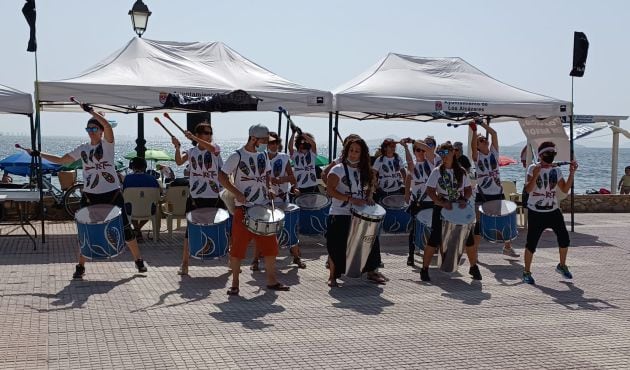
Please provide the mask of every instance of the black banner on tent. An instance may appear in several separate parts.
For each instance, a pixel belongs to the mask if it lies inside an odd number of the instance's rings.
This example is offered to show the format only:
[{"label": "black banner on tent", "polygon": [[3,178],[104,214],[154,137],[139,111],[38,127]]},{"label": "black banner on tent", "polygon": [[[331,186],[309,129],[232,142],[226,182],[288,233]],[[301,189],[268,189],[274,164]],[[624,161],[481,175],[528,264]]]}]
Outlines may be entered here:
[{"label": "black banner on tent", "polygon": [[169,93],[163,106],[165,108],[178,108],[209,112],[249,111],[257,111],[258,102],[262,100],[249,94],[245,91],[241,90],[237,90],[227,93],[218,93],[207,96],[196,97],[175,93]]}]

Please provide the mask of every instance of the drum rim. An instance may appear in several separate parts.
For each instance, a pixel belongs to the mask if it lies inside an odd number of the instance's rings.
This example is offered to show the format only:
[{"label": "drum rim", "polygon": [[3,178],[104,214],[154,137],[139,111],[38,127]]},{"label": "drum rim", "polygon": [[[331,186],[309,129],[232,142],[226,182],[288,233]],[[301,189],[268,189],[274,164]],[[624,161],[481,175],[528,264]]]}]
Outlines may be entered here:
[{"label": "drum rim", "polygon": [[356,217],[363,220],[371,222],[380,222],[384,219],[385,215],[381,216],[372,216],[359,213],[353,208],[351,208],[351,213],[353,217]]},{"label": "drum rim", "polygon": [[[320,210],[325,208],[331,205],[332,201],[331,198],[326,195],[322,194],[314,193],[310,193],[306,194],[302,194],[295,198],[295,203],[300,209],[309,210]],[[299,199],[303,197],[313,197],[311,196],[318,197],[323,197],[328,201],[321,207],[313,207],[303,206],[299,204],[298,203]]]},{"label": "drum rim", "polygon": [[[186,219],[187,223],[189,223],[193,225],[201,226],[205,226],[220,225],[227,222],[230,218],[230,212],[222,208],[212,207],[203,207],[201,208],[195,209],[190,211],[186,213]],[[193,222],[191,218],[192,216],[192,212],[199,211],[206,209],[216,209],[217,213],[222,211],[226,213],[227,213],[227,217],[223,221],[216,223],[197,223]]]},{"label": "drum rim", "polygon": [[444,222],[448,222],[455,225],[459,225],[464,226],[472,224],[474,224],[476,220],[475,213],[473,207],[472,216],[473,216],[470,221],[471,222],[466,223],[462,223],[454,222],[445,218],[444,215],[445,212],[451,212],[454,210],[447,210],[446,208],[442,208],[442,210],[440,213],[441,220]]},{"label": "drum rim", "polygon": [[[509,200],[503,199],[499,199],[490,201],[483,203],[478,206],[478,210],[480,214],[488,217],[504,217],[509,216],[513,214],[517,211],[518,207],[518,205],[514,202]],[[507,204],[513,204],[513,206],[514,210],[512,212],[505,214],[496,214],[484,213],[483,208],[484,204],[489,203],[493,202],[492,203],[498,202],[502,204],[504,202]]]},{"label": "drum rim", "polygon": [[[113,221],[122,216],[122,210],[119,206],[110,204],[96,204],[92,205],[89,205],[81,208],[74,214],[75,222],[84,225],[102,225]],[[86,210],[91,207],[95,207],[100,208],[104,206],[111,207],[111,209],[115,211],[117,208],[117,212],[116,216],[110,219],[93,221],[88,222],[78,221],[78,217],[82,210]]]},{"label": "drum rim", "polygon": [[[390,209],[403,210],[407,208],[408,206],[404,200],[404,195],[400,194],[391,194],[393,195],[388,195],[382,198],[381,202],[380,203],[382,207],[386,209]],[[403,204],[399,206],[391,206],[385,205],[385,200],[391,197],[399,197],[403,199]]]}]

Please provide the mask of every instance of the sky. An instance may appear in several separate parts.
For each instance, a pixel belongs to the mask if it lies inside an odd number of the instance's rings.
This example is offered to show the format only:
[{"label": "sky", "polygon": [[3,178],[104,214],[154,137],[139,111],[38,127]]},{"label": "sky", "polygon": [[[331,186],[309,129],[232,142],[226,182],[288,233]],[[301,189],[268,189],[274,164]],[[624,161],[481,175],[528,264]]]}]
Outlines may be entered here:
[{"label": "sky", "polygon": [[[576,114],[630,115],[628,64],[630,53],[626,25],[630,11],[630,1],[483,1],[475,2],[454,0],[446,2],[425,1],[321,0],[313,2],[289,0],[273,1],[184,1],[144,0],[152,13],[144,38],[173,41],[222,41],[247,58],[281,76],[310,88],[331,90],[366,70],[389,52],[428,57],[460,57],[498,80],[523,89],[565,100],[571,100],[571,69],[574,31],[585,32],[590,44],[585,76],[575,79],[574,100]],[[37,4],[38,70],[40,80],[58,80],[75,76],[120,48],[135,36],[128,13],[135,0],[88,1],[84,0],[38,0]],[[1,0],[0,5],[0,32],[3,36],[0,83],[31,93],[35,79],[34,54],[26,52],[28,27],[21,13],[24,0]],[[340,119],[340,132],[344,135],[355,132],[370,140],[390,136],[419,138],[432,133],[439,141],[467,139],[466,129],[444,127],[436,124],[386,121],[361,122]],[[257,122],[277,128],[277,113],[213,113],[215,140],[247,137],[247,127]],[[84,136],[85,113],[44,113],[42,117],[42,136]],[[295,123],[315,135],[318,142],[328,143],[328,119],[294,117]],[[526,140],[517,123],[502,123],[496,125],[502,145],[510,145]],[[0,115],[0,133],[28,133],[28,121],[20,116]],[[108,118],[117,120],[116,135],[136,136],[136,115],[108,114]],[[607,129],[577,142],[584,146],[607,147],[611,145],[611,132]],[[152,121],[153,113],[145,116],[147,138],[167,137]],[[177,121],[185,122],[184,115],[173,115]],[[630,142],[622,137],[621,144],[630,148]],[[630,129],[630,122],[622,122],[622,128]]]}]

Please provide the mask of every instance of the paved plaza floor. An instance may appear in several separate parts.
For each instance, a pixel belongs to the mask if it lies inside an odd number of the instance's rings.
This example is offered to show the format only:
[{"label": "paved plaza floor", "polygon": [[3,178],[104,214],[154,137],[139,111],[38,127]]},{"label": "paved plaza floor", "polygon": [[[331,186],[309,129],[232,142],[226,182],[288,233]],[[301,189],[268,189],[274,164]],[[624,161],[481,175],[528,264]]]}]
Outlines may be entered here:
[{"label": "paved plaza floor", "polygon": [[[88,263],[84,281],[71,281],[76,257],[76,228],[72,222],[46,223],[47,241],[34,252],[28,238],[0,238],[0,368],[44,369],[95,368],[123,369],[224,368],[395,368],[468,368],[558,368],[630,368],[630,229],[627,214],[577,214],[568,263],[575,277],[569,282],[555,272],[558,254],[553,233],[546,231],[534,259],[533,274],[538,285],[532,286],[521,283],[523,261],[502,256],[500,246],[483,242],[479,253],[483,281],[474,282],[469,278],[467,261],[454,276],[431,270],[432,283],[420,283],[419,269],[406,266],[406,236],[388,235],[382,237],[384,273],[391,280],[382,287],[360,279],[343,279],[343,287],[331,289],[326,284],[324,239],[312,238],[304,239],[303,252],[308,268],[296,269],[284,249],[278,259],[279,279],[292,287],[290,292],[268,291],[263,272],[251,272],[244,261],[239,298],[225,295],[230,281],[225,259],[206,262],[192,261],[189,277],[178,277],[183,229],[178,230],[171,241],[164,232],[161,240],[140,245],[149,269],[147,274],[137,274],[129,252],[111,261]],[[514,244],[522,253],[525,235],[523,231]]]}]

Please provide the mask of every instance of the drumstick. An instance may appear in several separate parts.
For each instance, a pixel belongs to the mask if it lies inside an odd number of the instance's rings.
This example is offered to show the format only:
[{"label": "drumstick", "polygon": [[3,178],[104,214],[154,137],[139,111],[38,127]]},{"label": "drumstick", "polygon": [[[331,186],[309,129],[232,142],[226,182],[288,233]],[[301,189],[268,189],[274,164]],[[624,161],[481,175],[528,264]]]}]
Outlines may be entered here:
[{"label": "drumstick", "polygon": [[272,214],[272,221],[276,222],[275,221],[275,208],[274,201],[273,197],[274,199],[273,195],[271,198]]},{"label": "drumstick", "polygon": [[341,136],[337,128],[333,128],[333,129],[335,132],[336,136],[343,145],[343,143],[344,141]]},{"label": "drumstick", "polygon": [[185,134],[186,132],[173,120],[167,112],[164,112],[164,117],[165,117],[171,121],[181,132]]},{"label": "drumstick", "polygon": [[26,151],[28,149],[23,147],[19,144],[17,142],[15,145],[15,148],[21,149]]},{"label": "drumstick", "polygon": [[159,125],[172,137],[174,137],[174,136],[161,122],[158,117],[154,117],[154,121]]}]

